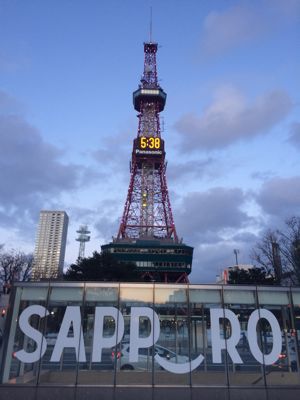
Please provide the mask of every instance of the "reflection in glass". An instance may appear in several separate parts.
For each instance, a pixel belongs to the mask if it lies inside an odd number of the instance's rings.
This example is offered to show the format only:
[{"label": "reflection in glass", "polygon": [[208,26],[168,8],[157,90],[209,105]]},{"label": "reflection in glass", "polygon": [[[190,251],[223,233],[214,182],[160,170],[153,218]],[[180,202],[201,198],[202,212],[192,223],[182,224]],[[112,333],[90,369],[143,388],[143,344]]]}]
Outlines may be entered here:
[{"label": "reflection in glass", "polygon": [[[221,295],[221,290],[214,288],[215,290],[194,287],[190,287],[189,295],[191,318],[191,328],[190,333],[191,341],[191,359],[195,359],[200,354],[204,355],[204,360],[198,368],[192,372],[191,378],[193,386],[212,385],[216,386],[227,385],[227,381],[225,371],[225,362],[223,354],[221,363],[213,363],[212,350],[211,317],[210,309],[222,308]],[[221,336],[223,336],[224,328],[223,321],[220,321],[219,331]]]},{"label": "reflection in glass", "polygon": [[187,287],[179,285],[174,286],[170,285],[161,285],[155,287],[154,300],[155,298],[155,311],[159,317],[160,329],[160,333],[155,351],[162,358],[170,363],[181,364],[188,364],[189,373],[175,374],[157,365],[154,378],[154,385],[170,385],[168,384],[190,385],[190,345],[189,341],[190,321],[190,316],[189,312]]},{"label": "reflection in glass", "polygon": [[[295,335],[295,330],[293,320],[293,312],[288,292],[282,292],[276,299],[275,292],[266,299],[265,296],[259,296],[260,302],[260,307],[269,310],[275,316],[280,328],[281,336],[281,350],[276,361],[271,365],[265,365],[266,377],[266,383],[268,386],[277,385],[284,385],[299,384],[298,366],[297,343]],[[275,338],[272,330],[268,321],[262,319],[260,325],[260,330],[262,346],[263,353],[268,354],[271,352]],[[270,303],[264,304],[261,300],[271,300]]]},{"label": "reflection in glass", "polygon": [[[291,289],[279,288],[199,285],[129,284],[93,283],[44,283],[32,285],[18,283],[13,290],[13,301],[7,321],[11,325],[5,334],[2,349],[2,383],[33,385],[86,385],[167,386],[171,385],[194,386],[241,386],[251,387],[300,385],[299,351],[300,339],[300,290],[296,288]],[[37,342],[23,332],[19,326],[21,313],[29,306],[44,306],[45,315],[33,315],[27,320],[32,329],[39,331],[47,344],[45,353],[38,361],[23,363],[15,355],[22,350],[30,354],[36,350]],[[73,343],[58,352],[58,359],[53,362],[53,353],[62,329],[67,310],[71,310],[65,336]],[[236,333],[234,348],[242,362],[234,358],[231,346],[234,329]],[[203,357],[202,363],[192,370],[193,361],[202,353]],[[273,342],[277,336],[281,347],[277,357]],[[252,325],[251,339],[249,333],[249,322],[254,314],[258,317]],[[214,353],[213,347],[218,341],[223,348]],[[267,361],[273,352],[275,359],[268,365]],[[257,355],[253,356],[253,346],[256,347]],[[269,314],[274,318],[273,322],[267,319]],[[262,364],[257,359],[258,352],[261,356]],[[73,344],[77,337],[79,348]],[[184,368],[180,374],[173,371]],[[136,359],[132,357],[136,347]],[[215,337],[211,326],[215,327]],[[79,354],[84,355],[79,362]]]},{"label": "reflection in glass", "polygon": [[118,309],[118,285],[112,285],[103,284],[95,286],[91,284],[86,284],[86,288],[82,310],[82,317],[83,333],[86,357],[86,362],[79,363],[78,368],[77,384],[95,384],[95,382],[99,385],[114,385],[114,376],[112,356],[113,347],[116,345],[116,339],[112,341],[113,345],[100,349],[100,354],[101,360],[93,360],[93,347],[99,346],[100,339],[99,335],[106,339],[113,338],[116,333],[117,326],[117,322],[114,317],[108,312],[104,315],[101,328],[103,332],[96,332],[95,327],[95,317],[97,308],[111,309],[110,308]]},{"label": "reflection in glass", "polygon": [[[236,345],[237,351],[241,359],[242,363],[234,363],[228,355],[226,356],[228,373],[229,385],[234,385],[241,386],[245,385],[250,386],[264,386],[265,384],[263,369],[263,366],[257,361],[253,355],[249,345],[248,330],[248,323],[251,315],[257,307],[256,305],[255,290],[235,288],[235,289],[224,288],[224,297],[225,307],[232,311],[238,320],[239,330],[239,340]],[[231,328],[227,323],[226,335],[226,339],[230,340]]]},{"label": "reflection in glass", "polygon": [[[13,310],[12,322],[9,340],[8,341],[5,366],[3,376],[3,382],[8,383],[24,383],[33,385],[37,383],[39,372],[39,361],[32,363],[24,363],[19,360],[16,353],[22,350],[29,353],[34,352],[37,348],[36,342],[32,339],[26,336],[21,330],[18,323],[19,317],[26,308],[32,305],[42,305],[45,309],[48,290],[44,288],[23,288],[17,287],[15,293],[15,306]],[[30,325],[37,330],[44,333],[45,325],[45,318],[41,318],[34,314],[30,319]]]},{"label": "reflection in glass", "polygon": [[[46,352],[42,358],[40,364],[39,385],[49,384],[53,385],[60,384],[73,384],[76,382],[76,378],[78,365],[78,358],[76,354],[75,346],[70,347],[66,347],[62,350],[61,355],[58,361],[53,361],[52,356],[58,341],[58,337],[66,311],[68,306],[73,307],[78,307],[79,313],[83,298],[83,287],[51,287],[49,295],[49,301],[47,307],[49,314],[46,318],[46,327],[44,332],[47,343],[47,348]],[[73,328],[74,323],[70,323],[68,330],[67,337],[70,338],[76,336]],[[83,346],[82,337],[77,345]],[[77,352],[80,353],[80,347]]]},{"label": "reflection in glass", "polygon": [[[153,327],[150,318],[153,318],[153,284],[147,284],[143,285],[135,284],[120,284],[120,295],[119,306],[124,322],[124,331],[122,340],[116,346],[113,350],[112,355],[116,372],[116,385],[152,385],[153,351],[153,342],[154,344]],[[131,351],[130,344],[131,346],[130,338],[133,338],[134,334],[133,330],[136,330],[136,334],[137,340],[149,340],[150,347],[138,349],[137,359],[132,360],[130,356]],[[132,316],[134,306],[141,310],[141,307],[145,307],[146,311],[141,313],[137,319]],[[139,347],[135,340],[134,345]],[[145,315],[148,311],[149,315]]]}]

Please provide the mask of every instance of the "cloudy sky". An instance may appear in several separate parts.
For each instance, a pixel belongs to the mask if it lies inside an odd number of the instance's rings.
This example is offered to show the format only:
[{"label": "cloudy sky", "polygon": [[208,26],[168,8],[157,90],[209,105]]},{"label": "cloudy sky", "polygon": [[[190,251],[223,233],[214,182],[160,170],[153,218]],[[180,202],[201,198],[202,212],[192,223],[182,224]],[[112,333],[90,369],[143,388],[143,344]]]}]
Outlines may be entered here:
[{"label": "cloudy sky", "polygon": [[132,105],[132,93],[137,87],[143,68],[143,41],[148,40],[150,4],[153,8],[153,39],[159,42],[158,71],[161,85],[168,95],[166,108],[162,116],[168,163],[167,177],[176,227],[184,242],[195,247],[192,283],[213,282],[221,269],[234,263],[234,249],[239,249],[239,263],[250,263],[249,251],[265,229],[280,226],[287,217],[300,214],[300,103],[300,0],[163,0],[113,0],[109,1],[89,0],[0,0],[0,240],[7,250],[13,248],[32,253],[40,209],[66,209],[70,219],[66,257],[66,263],[74,262],[78,254],[76,231],[80,224],[89,224],[92,239],[85,249],[88,256],[117,234],[129,183],[129,164],[133,140],[137,133],[137,117]]}]

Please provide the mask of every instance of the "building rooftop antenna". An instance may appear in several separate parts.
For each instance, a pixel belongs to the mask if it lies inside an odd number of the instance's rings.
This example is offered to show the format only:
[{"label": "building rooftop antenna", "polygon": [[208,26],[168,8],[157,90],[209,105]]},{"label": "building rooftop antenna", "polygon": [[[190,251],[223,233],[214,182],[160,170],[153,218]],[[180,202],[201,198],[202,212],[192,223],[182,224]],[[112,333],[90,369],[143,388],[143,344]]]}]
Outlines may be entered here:
[{"label": "building rooftop antenna", "polygon": [[152,43],[152,6],[150,6],[150,28],[149,35],[150,43]]},{"label": "building rooftop antenna", "polygon": [[88,230],[88,226],[86,225],[81,225],[77,231],[76,231],[79,235],[77,239],[76,237],[76,241],[79,241],[80,245],[79,246],[79,252],[78,259],[83,259],[85,254],[85,243],[91,240],[89,234],[92,233]]}]

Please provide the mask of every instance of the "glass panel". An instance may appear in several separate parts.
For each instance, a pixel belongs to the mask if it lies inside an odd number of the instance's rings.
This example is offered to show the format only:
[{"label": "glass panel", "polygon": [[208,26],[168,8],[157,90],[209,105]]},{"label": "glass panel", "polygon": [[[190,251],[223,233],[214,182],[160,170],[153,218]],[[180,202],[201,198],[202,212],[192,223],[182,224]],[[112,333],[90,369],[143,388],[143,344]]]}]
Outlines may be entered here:
[{"label": "glass panel", "polygon": [[106,304],[109,302],[116,304],[118,300],[119,285],[112,286],[114,285],[112,284],[109,286],[100,286],[102,287],[96,286],[90,286],[90,284],[86,284],[86,301],[88,302],[92,301],[93,302],[103,302]]},{"label": "glass panel", "polygon": [[[191,359],[193,360],[201,354],[203,355],[204,359],[198,368],[192,371],[191,377],[193,386],[205,386],[209,385],[218,386],[222,386],[227,385],[227,380],[225,366],[225,359],[223,354],[220,362],[213,361],[212,350],[211,319],[211,310],[219,308],[222,308],[221,297],[221,289],[212,289],[208,290],[204,289],[195,289],[191,287],[189,292],[191,316],[191,326],[190,333],[191,337],[190,341],[191,345]],[[223,335],[224,327],[224,321],[220,321],[218,328],[221,335]]]},{"label": "glass panel", "polygon": [[[117,312],[118,308],[118,285],[114,286],[110,285],[96,286],[92,286],[92,284],[86,284],[85,302],[83,312],[83,330],[86,358],[86,362],[79,362],[78,371],[77,383],[85,385],[113,385],[114,381],[113,358],[111,357],[117,342],[116,332],[118,324]],[[99,347],[103,340],[103,348]],[[97,312],[97,322],[94,320]],[[103,311],[103,317],[100,316]],[[110,315],[115,312],[115,315]]]},{"label": "glass panel", "polygon": [[[249,345],[248,336],[248,322],[251,315],[257,309],[255,299],[256,289],[230,290],[224,288],[224,302],[229,314],[225,320],[225,333],[224,335],[226,340],[225,344],[227,349],[231,348],[230,341],[234,342],[234,350],[227,351],[225,356],[228,370],[229,385],[234,386],[252,386],[250,387],[265,386],[263,365],[257,361],[253,355]],[[236,334],[237,339],[233,339]]]},{"label": "glass panel", "polygon": [[190,303],[216,303],[220,304],[221,302],[221,294],[220,290],[216,290],[198,289],[191,288],[189,293],[189,297]]},{"label": "glass panel", "polygon": [[[7,347],[7,351],[3,377],[3,382],[8,383],[16,383],[34,385],[37,383],[41,353],[45,338],[41,336],[37,339],[41,339],[39,345],[30,335],[23,334],[29,321],[30,326],[43,334],[45,328],[46,302],[46,292],[41,296],[41,292],[32,289],[30,297],[28,287],[23,294],[23,288],[17,286],[16,293],[14,302],[12,320],[10,330],[10,334]],[[34,300],[28,300],[31,296]],[[20,324],[24,325],[21,330]],[[45,300],[38,300],[42,298]],[[38,306],[42,306],[40,309]]]},{"label": "glass panel", "polygon": [[[263,359],[267,360],[267,356],[274,350],[274,344],[278,341],[281,345],[281,349],[276,352],[274,361],[269,365],[265,365],[266,377],[266,384],[270,386],[285,385],[300,385],[298,367],[297,344],[295,334],[293,316],[291,306],[286,300],[287,293],[274,291],[272,296],[267,297],[272,300],[273,300],[271,304],[264,304],[260,303],[260,308],[265,309],[272,313],[276,320],[272,323],[268,318],[261,318],[258,325],[260,332],[261,349],[265,355]],[[279,298],[282,304],[278,304],[279,302],[275,296],[279,294]]]},{"label": "glass panel", "polygon": [[[4,336],[3,351],[2,382],[8,384],[35,385],[100,385],[107,386],[120,385],[201,386],[220,386],[261,387],[266,384],[270,386],[300,385],[299,351],[300,341],[300,291],[294,288],[290,291],[279,288],[257,287],[259,305],[255,304],[256,292],[254,287],[189,286],[185,285],[88,283],[83,285],[55,284],[52,288],[42,284],[19,286],[13,288],[9,319],[11,325],[9,335]],[[30,328],[26,336],[26,325],[40,333],[41,342],[30,337]],[[218,351],[212,348],[212,328],[216,336],[215,346],[218,341],[224,348]],[[64,331],[65,346],[59,350],[57,339]],[[33,360],[22,359],[21,350],[28,358],[37,353]],[[257,318],[252,328],[248,325],[254,314]],[[137,348],[137,360],[132,360],[130,356]],[[153,322],[157,317],[158,324],[154,330]],[[203,359],[196,365],[199,355],[203,355]],[[224,308],[221,301],[222,296],[223,289]],[[276,348],[276,340],[281,348]],[[131,350],[130,339],[134,344]],[[45,352],[41,351],[46,343]],[[257,358],[260,353],[261,363]]]},{"label": "glass panel", "polygon": [[151,304],[152,306],[153,300],[153,287],[146,287],[142,286],[132,285],[125,286],[121,285],[120,290],[120,297],[121,301],[126,302],[130,302],[131,306],[140,306],[146,304],[144,303]]},{"label": "glass panel", "polygon": [[[79,359],[79,353],[85,355],[85,348],[81,330],[82,324],[81,311],[83,295],[83,287],[62,287],[51,287],[48,308],[49,314],[46,319],[46,326],[45,335],[47,342],[47,350],[41,361],[39,380],[39,385],[75,384],[77,373],[77,362]],[[65,347],[58,344],[65,342]],[[63,337],[58,341],[59,334]]]},{"label": "glass panel", "polygon": [[[298,377],[298,384],[300,384],[300,367],[299,369],[300,363],[299,365],[300,359],[300,350],[299,352],[300,346],[300,296],[296,304],[295,300],[298,299],[294,297],[295,293],[293,293],[294,305],[294,317],[292,321],[293,325],[292,327],[291,338],[291,343],[288,347],[290,351],[290,362],[291,372],[297,373]],[[295,348],[293,348],[293,344],[295,344]]]},{"label": "glass panel", "polygon": [[21,299],[24,300],[37,300],[46,301],[48,293],[48,287],[41,287],[43,288],[37,287],[24,287],[22,291]]},{"label": "glass panel", "polygon": [[[155,311],[159,318],[160,328],[159,337],[154,347],[155,354],[158,355],[160,362],[154,361],[154,385],[190,385],[190,353],[189,338],[190,324],[189,309],[187,301],[187,286],[175,285],[177,286],[167,285],[160,285],[155,287]],[[183,373],[171,372],[173,367],[187,372]]]},{"label": "glass panel", "polygon": [[[122,314],[121,318],[124,320],[124,334],[122,340],[116,347],[113,353],[116,370],[116,385],[152,385],[153,351],[153,334],[154,330],[151,322],[154,318],[153,313],[153,284],[120,284],[120,301],[119,308]],[[149,346],[143,346],[141,342],[149,337]],[[134,349],[137,349],[136,359],[131,359],[130,354],[134,352]],[[131,314],[136,311],[135,317]],[[143,311],[141,307],[146,307]],[[133,342],[132,348],[130,340]]]},{"label": "glass panel", "polygon": [[297,305],[299,305],[300,303],[300,292],[297,292],[293,290],[292,293],[293,303]]},{"label": "glass panel", "polygon": [[52,287],[51,290],[50,301],[58,301],[60,302],[65,301],[69,302],[74,301],[81,302],[82,300],[83,292],[83,288],[81,287]]},{"label": "glass panel", "polygon": [[269,291],[259,290],[258,288],[258,300],[260,304],[281,305],[285,305],[289,304],[289,301],[288,292],[283,292],[276,290]]},{"label": "glass panel", "polygon": [[254,289],[250,290],[249,289],[239,290],[226,289],[224,286],[224,294],[223,292],[224,298],[224,303],[227,304],[232,304],[230,303],[239,304],[255,304],[255,293],[256,293]]}]

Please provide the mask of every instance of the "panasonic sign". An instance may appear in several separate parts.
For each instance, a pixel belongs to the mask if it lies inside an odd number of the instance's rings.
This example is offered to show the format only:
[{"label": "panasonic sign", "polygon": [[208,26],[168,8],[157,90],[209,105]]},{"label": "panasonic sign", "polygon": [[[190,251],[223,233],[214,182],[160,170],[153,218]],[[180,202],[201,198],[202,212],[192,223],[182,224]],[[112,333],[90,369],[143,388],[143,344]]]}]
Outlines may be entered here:
[{"label": "panasonic sign", "polygon": [[[282,349],[282,342],[280,326],[276,318],[272,312],[261,308],[255,310],[250,314],[247,327],[247,336],[250,350],[254,358],[261,364],[270,365],[276,361]],[[240,324],[237,315],[228,309],[218,308],[210,309],[211,328],[212,362],[216,364],[221,362],[222,350],[226,350],[234,364],[244,364],[237,349],[241,334]],[[93,362],[101,362],[102,350],[110,348],[121,342],[124,334],[124,319],[120,311],[114,307],[95,307],[94,327],[91,360]],[[139,349],[152,347],[158,340],[160,335],[160,326],[159,317],[151,307],[131,307],[130,332],[130,344],[129,361],[134,362],[138,361]],[[78,362],[86,362],[86,356],[83,332],[81,320],[80,306],[67,306],[64,316],[51,357],[50,362],[59,362],[65,348],[74,348]],[[45,353],[47,349],[47,340],[42,333],[30,325],[30,318],[35,315],[43,318],[49,315],[49,311],[41,305],[31,305],[22,312],[19,318],[19,326],[22,332],[36,343],[34,352],[28,352],[23,349],[16,352],[15,357],[23,363],[32,363],[38,361]],[[204,361],[204,357],[201,353],[192,361],[184,363],[174,363],[156,354],[155,361],[164,369],[175,374],[188,373],[198,367]],[[273,336],[273,344],[271,352],[263,354],[257,340],[257,324],[261,318],[267,320],[270,325]],[[115,331],[110,337],[104,336],[104,317],[114,318],[115,324]],[[147,318],[150,322],[151,327],[148,337],[140,337],[140,318]],[[226,318],[231,326],[231,335],[226,339],[222,338],[220,327],[220,320]],[[69,336],[71,326],[74,334]]]}]

